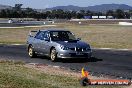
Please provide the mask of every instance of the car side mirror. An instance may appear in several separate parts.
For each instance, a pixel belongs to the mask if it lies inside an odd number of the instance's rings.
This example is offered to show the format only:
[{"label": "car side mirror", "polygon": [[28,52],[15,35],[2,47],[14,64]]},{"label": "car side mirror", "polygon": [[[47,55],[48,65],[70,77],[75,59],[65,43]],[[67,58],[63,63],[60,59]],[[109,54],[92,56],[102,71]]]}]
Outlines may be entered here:
[{"label": "car side mirror", "polygon": [[44,38],[44,41],[50,41],[50,39],[48,38]]},{"label": "car side mirror", "polygon": [[33,37],[33,35],[28,35],[29,37]]},{"label": "car side mirror", "polygon": [[77,38],[78,41],[82,39],[81,38]]}]

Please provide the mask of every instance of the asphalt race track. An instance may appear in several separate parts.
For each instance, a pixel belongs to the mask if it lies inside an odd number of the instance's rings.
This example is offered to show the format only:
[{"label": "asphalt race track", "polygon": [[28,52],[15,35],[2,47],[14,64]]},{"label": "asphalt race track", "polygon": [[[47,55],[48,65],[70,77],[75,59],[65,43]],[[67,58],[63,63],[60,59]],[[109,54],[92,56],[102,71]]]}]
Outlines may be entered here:
[{"label": "asphalt race track", "polygon": [[119,77],[128,78],[126,79],[132,78],[132,51],[127,51],[109,50],[101,50],[97,49],[93,50],[93,52],[94,58],[93,58],[90,60],[73,59],[67,60],[61,60],[58,62],[51,62],[48,58],[41,56],[40,56],[37,58],[32,58],[34,59],[29,58],[28,54],[27,53],[26,46],[22,45],[0,45],[0,59],[16,60],[20,61],[20,60],[25,62],[28,63],[38,63],[51,65],[63,67],[77,71],[80,71],[82,67],[84,67],[94,75],[98,75],[97,76],[102,74],[107,75]]}]

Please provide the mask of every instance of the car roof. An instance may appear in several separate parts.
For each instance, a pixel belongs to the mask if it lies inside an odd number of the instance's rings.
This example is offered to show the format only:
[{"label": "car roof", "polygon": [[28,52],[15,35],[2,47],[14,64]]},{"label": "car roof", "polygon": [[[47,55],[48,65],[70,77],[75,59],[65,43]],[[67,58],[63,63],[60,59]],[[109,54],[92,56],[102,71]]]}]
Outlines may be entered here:
[{"label": "car roof", "polygon": [[42,29],[39,31],[51,31],[49,32],[56,31],[68,31],[70,30],[64,29],[58,29],[60,28],[56,29],[58,28],[54,28],[52,29]]}]

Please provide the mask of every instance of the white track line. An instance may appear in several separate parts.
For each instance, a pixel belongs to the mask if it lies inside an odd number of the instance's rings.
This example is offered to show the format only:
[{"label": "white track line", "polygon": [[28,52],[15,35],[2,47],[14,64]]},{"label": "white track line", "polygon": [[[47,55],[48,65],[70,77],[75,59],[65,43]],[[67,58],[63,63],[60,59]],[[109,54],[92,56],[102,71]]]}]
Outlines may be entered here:
[{"label": "white track line", "polygon": [[53,26],[57,26],[55,25],[42,25],[40,26],[23,26],[26,27],[46,27]]},{"label": "white track line", "polygon": [[125,51],[132,51],[132,49],[121,49],[109,48],[94,48],[92,49],[104,50],[112,50]]},{"label": "white track line", "polygon": [[13,29],[14,28],[25,28],[23,27],[0,27],[1,28],[8,28],[6,29],[11,28]]},{"label": "white track line", "polygon": [[4,45],[11,46],[16,46],[25,45],[27,44],[8,44],[0,43],[0,45]]},{"label": "white track line", "polygon": [[9,44],[11,45],[15,45],[17,46],[22,45],[26,45],[24,44]]},{"label": "white track line", "polygon": [[31,27],[29,28],[38,27],[51,27],[49,26],[55,27],[57,25],[41,25],[39,26],[28,26],[16,27],[0,27],[1,28],[22,28]]}]

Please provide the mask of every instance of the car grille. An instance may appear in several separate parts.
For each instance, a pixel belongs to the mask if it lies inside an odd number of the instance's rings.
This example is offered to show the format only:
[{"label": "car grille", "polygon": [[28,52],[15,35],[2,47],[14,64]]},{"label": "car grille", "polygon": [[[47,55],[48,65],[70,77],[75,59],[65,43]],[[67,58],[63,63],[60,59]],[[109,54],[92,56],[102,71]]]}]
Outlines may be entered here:
[{"label": "car grille", "polygon": [[70,48],[70,50],[73,50],[79,52],[86,51],[88,49],[84,48],[76,47],[74,48]]},{"label": "car grille", "polygon": [[88,54],[84,53],[83,55],[76,55],[76,53],[70,53],[71,55],[71,57],[88,57]]},{"label": "car grille", "polygon": [[83,52],[83,48],[77,48],[76,46],[75,51],[81,52],[82,50]]},{"label": "car grille", "polygon": [[75,50],[75,48],[70,48],[71,50]]}]

